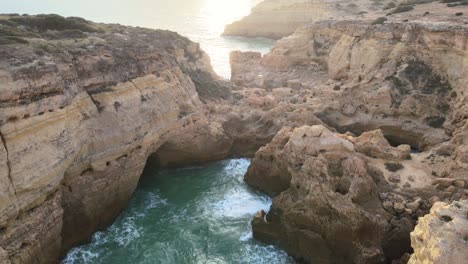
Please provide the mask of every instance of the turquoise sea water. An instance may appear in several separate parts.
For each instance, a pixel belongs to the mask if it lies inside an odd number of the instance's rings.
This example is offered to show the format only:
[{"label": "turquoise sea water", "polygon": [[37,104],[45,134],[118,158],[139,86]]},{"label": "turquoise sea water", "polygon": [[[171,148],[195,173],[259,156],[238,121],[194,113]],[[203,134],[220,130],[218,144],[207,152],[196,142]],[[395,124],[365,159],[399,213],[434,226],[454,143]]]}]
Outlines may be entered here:
[{"label": "turquoise sea water", "polygon": [[113,23],[159,29],[166,29],[175,31],[201,44],[202,48],[210,55],[215,71],[224,78],[230,78],[229,53],[233,50],[248,50],[266,53],[275,44],[273,40],[262,38],[221,37],[225,25],[241,18],[249,13],[251,8],[261,0],[78,0],[0,0],[0,13],[15,13],[24,14],[54,13],[66,16],[77,16],[98,22]]},{"label": "turquoise sea water", "polygon": [[292,259],[279,249],[253,240],[250,225],[250,221],[258,209],[268,210],[271,203],[270,198],[249,188],[242,180],[249,164],[248,159],[234,159],[209,164],[203,166],[155,172],[147,169],[128,207],[110,228],[104,231],[95,233],[91,243],[71,250],[63,261],[64,264],[98,263],[103,264],[152,263],[173,264],[206,263],[237,263],[272,264],[295,263]]}]

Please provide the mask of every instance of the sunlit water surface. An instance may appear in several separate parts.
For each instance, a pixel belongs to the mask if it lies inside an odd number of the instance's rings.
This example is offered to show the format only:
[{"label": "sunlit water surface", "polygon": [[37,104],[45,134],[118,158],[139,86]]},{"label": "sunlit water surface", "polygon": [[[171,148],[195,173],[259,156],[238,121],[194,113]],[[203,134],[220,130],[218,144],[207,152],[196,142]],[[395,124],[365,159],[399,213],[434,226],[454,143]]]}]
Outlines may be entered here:
[{"label": "sunlit water surface", "polygon": [[91,243],[71,250],[62,263],[69,264],[93,263],[108,264],[149,263],[177,264],[206,263],[233,263],[272,264],[295,263],[287,254],[275,247],[262,244],[252,239],[250,221],[258,209],[268,210],[271,203],[270,198],[250,189],[242,180],[249,164],[248,159],[233,159],[214,163],[198,167],[152,172],[147,170],[129,206],[119,217],[114,224],[105,231],[95,233]]},{"label": "sunlit water surface", "polygon": [[241,18],[249,13],[251,8],[261,0],[78,0],[0,0],[0,13],[27,13],[31,14],[48,13],[55,13],[65,16],[79,16],[93,21],[128,25],[172,30],[188,37],[192,40],[200,43],[203,49],[210,55],[215,71],[224,78],[230,78],[229,53],[233,50],[249,50],[267,53],[273,44],[273,40],[262,38],[221,37],[225,25]]}]

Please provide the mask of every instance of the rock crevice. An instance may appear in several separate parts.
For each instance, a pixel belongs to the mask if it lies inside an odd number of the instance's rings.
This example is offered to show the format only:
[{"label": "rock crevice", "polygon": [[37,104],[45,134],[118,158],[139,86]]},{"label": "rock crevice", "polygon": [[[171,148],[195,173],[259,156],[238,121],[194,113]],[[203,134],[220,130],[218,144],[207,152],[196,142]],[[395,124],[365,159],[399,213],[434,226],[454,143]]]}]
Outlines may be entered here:
[{"label": "rock crevice", "polygon": [[[6,155],[6,159],[5,164],[7,168],[7,176],[10,182],[11,185],[14,189],[13,181],[11,177],[11,169],[9,155],[7,146],[5,137],[3,135],[1,131],[0,132],[0,139],[2,143],[3,148],[5,151]],[[15,196],[16,194],[16,189],[15,191]]]}]

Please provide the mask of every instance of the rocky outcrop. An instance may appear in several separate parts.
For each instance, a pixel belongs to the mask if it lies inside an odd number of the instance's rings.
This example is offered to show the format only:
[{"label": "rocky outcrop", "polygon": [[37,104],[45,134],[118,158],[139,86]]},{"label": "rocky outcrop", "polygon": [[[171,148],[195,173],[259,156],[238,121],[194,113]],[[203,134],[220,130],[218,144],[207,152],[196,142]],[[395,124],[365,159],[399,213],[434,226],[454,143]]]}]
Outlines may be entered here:
[{"label": "rocky outcrop", "polygon": [[[279,130],[286,126],[295,127],[306,125],[325,124],[315,116],[311,107],[298,102],[293,103],[289,102],[301,96],[291,91],[279,96],[278,91],[272,92],[264,89],[240,88],[232,91],[232,98],[228,100],[210,100],[206,102],[205,114],[210,121],[195,119],[189,121],[199,124],[196,131],[189,133],[182,132],[183,136],[168,140],[156,153],[155,157],[162,166],[179,166],[207,156],[215,157],[218,152],[217,157],[235,156],[252,157],[259,148],[270,142]],[[192,129],[188,125],[186,129]],[[181,131],[187,130],[183,127]]]},{"label": "rocky outcrop", "polygon": [[410,152],[411,154],[411,147],[408,145],[400,145],[395,148],[391,147],[381,130],[380,129],[373,131],[365,132],[355,139],[351,139],[355,145],[356,152],[360,152],[368,156],[378,158],[389,160],[400,160],[411,159]]},{"label": "rocky outcrop", "polygon": [[[232,79],[236,84],[252,87],[277,88],[286,87],[302,91],[308,104],[315,108],[315,114],[326,123],[343,132],[350,131],[356,134],[380,128],[386,137],[395,145],[404,143],[421,150],[449,140],[452,133],[464,125],[467,101],[466,96],[463,92],[468,80],[466,69],[466,42],[468,31],[463,18],[457,18],[445,8],[425,16],[407,14],[409,22],[401,22],[402,17],[393,16],[383,25],[372,25],[366,20],[344,21],[324,21],[308,25],[298,30],[292,35],[278,41],[270,53],[262,57],[258,54],[235,52],[231,54]],[[415,9],[419,12],[425,9]]]},{"label": "rocky outcrop", "polygon": [[[270,243],[279,243],[291,254],[309,263],[366,263],[377,262],[383,258],[384,252],[380,242],[385,235],[386,225],[385,219],[390,215],[380,206],[376,183],[368,172],[367,163],[364,157],[356,153],[351,142],[338,136],[322,126],[309,126],[293,129],[283,129],[271,143],[258,151],[245,179],[249,183],[263,190],[280,194],[274,198],[270,212],[266,216],[260,212],[252,222],[254,237]],[[273,187],[271,182],[280,183]],[[263,175],[270,177],[265,179]]]},{"label": "rocky outcrop", "polygon": [[467,247],[468,227],[468,222],[467,218],[468,210],[468,200],[461,201],[448,204],[439,202],[434,204],[429,214],[419,219],[419,223],[411,234],[411,240],[414,251],[408,263],[410,264],[423,263],[464,263],[468,257]]},{"label": "rocky outcrop", "polygon": [[[95,24],[78,18],[66,18],[51,16],[16,16],[0,18],[1,27],[0,64],[0,133],[2,141],[0,148],[0,259],[8,259],[13,263],[55,263],[63,251],[90,238],[93,232],[110,224],[125,206],[137,185],[148,156],[170,140],[205,129],[209,126],[197,91],[207,98],[229,96],[229,91],[213,72],[207,56],[198,45],[175,33],[114,25]],[[195,161],[204,161],[225,156],[223,142],[219,141],[220,147],[211,149],[209,155],[202,155],[203,149],[192,150],[193,156],[201,156]],[[193,144],[204,145],[198,141],[208,140],[213,146],[212,136],[201,137]],[[215,129],[208,129],[205,133],[217,135]]]},{"label": "rocky outcrop", "polygon": [[280,40],[269,54],[233,52],[231,56],[233,82],[254,89],[263,88],[285,101],[306,107],[326,124],[344,134],[335,134],[321,127],[287,128],[280,131],[270,143],[258,151],[245,177],[247,183],[274,196],[270,213],[259,212],[252,222],[254,237],[265,242],[279,245],[300,260],[312,263],[382,263],[399,260],[403,264],[412,251],[409,233],[413,230],[418,218],[425,215],[433,203],[441,200],[449,202],[467,198],[466,184],[467,108],[466,86],[468,82],[466,44],[468,32],[464,19],[453,16],[453,9],[435,4],[431,5],[440,7],[423,16],[420,7],[405,15],[391,15],[384,24],[372,24],[370,20],[336,21],[323,21],[304,26],[292,35]]},{"label": "rocky outcrop", "polygon": [[279,245],[287,250],[293,256],[308,263],[383,263],[405,257],[411,250],[409,234],[414,228],[417,218],[427,213],[432,203],[439,199],[456,200],[465,197],[464,180],[460,180],[458,187],[454,187],[455,178],[438,179],[431,174],[434,168],[452,162],[450,157],[443,161],[426,164],[428,153],[412,154],[410,160],[409,146],[401,145],[397,147],[390,146],[379,130],[366,133],[359,137],[335,133],[320,125],[311,127],[285,128],[279,132],[271,142],[257,152],[245,177],[246,183],[274,196],[273,203],[268,214],[262,211],[257,214],[252,222],[253,233],[255,238],[265,242]]}]

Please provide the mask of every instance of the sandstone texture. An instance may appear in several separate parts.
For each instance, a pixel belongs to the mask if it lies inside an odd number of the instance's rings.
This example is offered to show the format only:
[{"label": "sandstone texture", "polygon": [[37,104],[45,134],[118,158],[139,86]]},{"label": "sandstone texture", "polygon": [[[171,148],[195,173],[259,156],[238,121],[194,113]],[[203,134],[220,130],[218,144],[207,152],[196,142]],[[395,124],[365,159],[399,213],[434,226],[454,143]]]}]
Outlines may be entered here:
[{"label": "sandstone texture", "polygon": [[[365,156],[369,152],[358,153],[360,139],[335,133],[320,125],[295,128],[283,128],[270,143],[258,151],[245,177],[247,183],[274,196],[273,204],[268,214],[260,211],[252,222],[254,237],[262,241],[280,245],[295,257],[308,263],[381,263],[399,258],[406,252],[411,251],[409,236],[416,222],[417,217],[423,215],[430,206],[428,199],[439,192],[427,179],[422,180],[424,186],[410,189],[389,182],[390,171],[379,167],[380,159],[374,156],[384,155],[388,151],[396,153],[404,147],[391,147],[384,138],[375,144],[383,147],[380,153],[377,149],[372,156]],[[416,166],[418,162],[414,162],[406,167]],[[389,156],[390,160],[395,160],[395,156]]]},{"label": "sandstone texture", "polygon": [[283,126],[324,125],[308,105],[288,103],[294,92],[283,95],[262,89],[241,88],[219,79],[211,68],[209,59],[198,45],[172,32],[94,23],[77,18],[65,18],[54,15],[34,16],[1,16],[0,75],[0,108],[0,133],[2,141],[0,148],[0,257],[9,259],[13,263],[55,263],[70,247],[87,241],[95,231],[107,227],[126,205],[137,185],[147,160],[154,166],[180,166],[222,159],[231,156],[253,156],[256,150],[269,142]]},{"label": "sandstone texture", "polygon": [[[298,259],[308,263],[382,263],[407,257],[408,252],[412,252],[409,234],[413,229],[418,217],[427,214],[435,198],[450,201],[467,198],[463,180],[455,187],[455,181],[453,174],[445,178],[437,178],[431,175],[432,171],[436,164],[425,164],[428,153],[409,154],[407,145],[392,147],[382,135],[380,130],[368,132],[359,137],[335,133],[322,125],[298,127],[294,129],[285,127],[276,135],[272,141],[257,152],[245,177],[246,183],[274,196],[273,204],[268,214],[262,211],[258,213],[252,221],[253,233],[256,239],[281,246]],[[362,148],[362,139],[370,135],[376,136],[368,142],[376,148]],[[446,163],[454,162],[447,158]],[[416,179],[411,175],[418,175]]]},{"label": "sandstone texture", "polygon": [[463,200],[449,204],[438,202],[434,204],[429,214],[419,219],[419,223],[411,234],[411,240],[414,251],[408,263],[410,264],[423,263],[464,263],[468,257],[467,245],[468,229],[468,221],[467,217],[468,211],[468,200]]},{"label": "sandstone texture", "polygon": [[[54,15],[37,16],[0,16],[0,134],[1,138],[0,155],[0,263],[55,263],[65,250],[90,238],[92,233],[109,225],[125,206],[137,185],[148,156],[160,147],[183,133],[197,133],[201,130],[210,135],[199,139],[214,145],[211,135],[217,136],[216,128],[210,128],[200,99],[229,97],[229,88],[212,71],[208,57],[196,44],[175,33],[114,25],[95,24],[78,18],[65,18]],[[203,144],[186,147],[199,162],[224,157],[224,145],[220,139],[219,146],[212,149],[195,147]]]},{"label": "sandstone texture", "polygon": [[376,129],[381,129],[385,136],[395,144],[403,143],[408,144],[413,148],[423,150],[446,141],[464,125],[465,120],[467,100],[464,92],[468,79],[466,63],[466,44],[468,29],[463,18],[453,21],[442,13],[434,18],[434,22],[428,21],[394,22],[381,25],[370,25],[366,20],[354,21],[324,21],[305,26],[292,35],[278,41],[272,51],[263,57],[258,54],[237,52],[231,53],[232,79],[236,84],[251,87],[277,88],[286,87],[301,92],[305,101],[315,109],[315,114],[326,123],[343,132],[350,131],[357,134]]},{"label": "sandstone texture", "polygon": [[[273,196],[273,204],[269,212],[259,212],[252,222],[254,238],[279,245],[298,259],[307,263],[406,263],[412,250],[409,233],[413,230],[419,218],[427,214],[434,203],[439,201],[452,202],[467,198],[468,165],[466,155],[468,140],[466,87],[468,83],[467,60],[468,21],[462,16],[454,16],[455,12],[467,12],[466,6],[451,7],[438,3],[416,5],[411,11],[389,15],[384,23],[373,23],[384,11],[370,11],[363,18],[355,17],[351,20],[323,20],[300,27],[295,33],[278,41],[274,48],[266,55],[250,52],[235,52],[231,53],[232,80],[235,84],[256,90],[262,87],[276,99],[306,108],[327,126],[284,127],[271,142],[258,150],[245,177],[247,183]],[[447,263],[459,263],[455,260]]]}]

